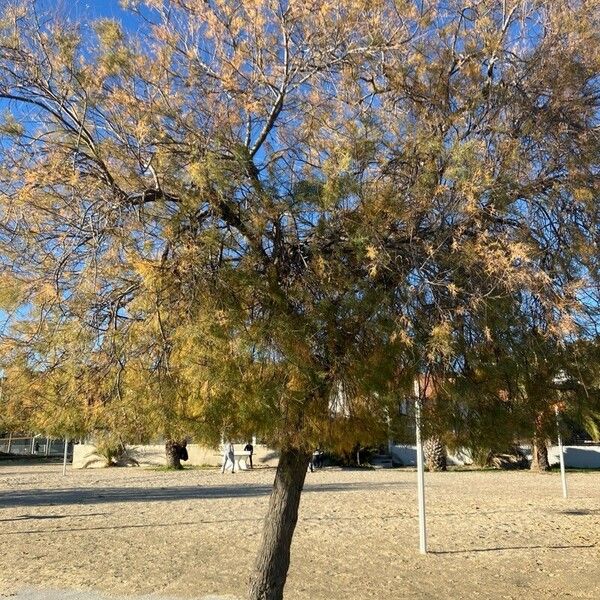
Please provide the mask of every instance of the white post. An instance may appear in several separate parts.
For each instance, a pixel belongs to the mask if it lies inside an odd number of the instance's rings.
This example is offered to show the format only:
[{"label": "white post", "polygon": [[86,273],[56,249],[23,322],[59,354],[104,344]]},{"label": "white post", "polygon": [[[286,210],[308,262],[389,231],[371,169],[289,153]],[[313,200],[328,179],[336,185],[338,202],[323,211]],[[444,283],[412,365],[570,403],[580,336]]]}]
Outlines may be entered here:
[{"label": "white post", "polygon": [[45,456],[48,457],[49,453],[49,445],[50,441],[49,437],[46,437],[46,441]]},{"label": "white post", "polygon": [[9,454],[11,453],[12,439],[12,432],[9,432],[8,442],[7,447],[7,453]]},{"label": "white post", "polygon": [[424,474],[424,464],[423,449],[421,435],[421,401],[418,378],[414,382],[415,406],[416,442],[417,462],[418,505],[419,525],[419,550],[421,554],[427,554],[426,526],[425,503]]},{"label": "white post", "polygon": [[391,422],[391,418],[389,412],[389,411],[386,406],[385,413],[386,411],[386,417],[388,436],[388,453],[392,459],[392,464],[393,462],[393,449],[394,441],[391,436],[390,438]]},{"label": "white post", "polygon": [[569,497],[568,496],[565,467],[564,458],[564,453],[562,441],[562,437],[560,431],[559,413],[558,406],[555,406],[555,411],[558,441],[560,466],[562,486],[563,496],[565,498]]},{"label": "white post", "polygon": [[62,473],[64,477],[66,474],[67,460],[68,442],[68,438],[65,438],[64,446],[63,465],[63,471]]}]

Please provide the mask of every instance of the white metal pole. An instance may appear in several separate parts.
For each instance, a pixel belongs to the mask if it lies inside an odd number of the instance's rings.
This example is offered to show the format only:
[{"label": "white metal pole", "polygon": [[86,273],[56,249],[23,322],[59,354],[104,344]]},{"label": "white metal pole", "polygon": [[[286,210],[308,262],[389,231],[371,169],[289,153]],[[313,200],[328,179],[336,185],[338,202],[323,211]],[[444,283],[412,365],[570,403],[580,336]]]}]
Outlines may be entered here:
[{"label": "white metal pole", "polygon": [[63,465],[63,473],[62,471],[63,476],[66,475],[67,459],[68,442],[68,438],[65,438],[64,446]]},{"label": "white metal pole", "polygon": [[46,441],[45,456],[48,457],[49,453],[49,445],[50,441],[49,437],[46,437]]},{"label": "white metal pole", "polygon": [[425,504],[424,473],[424,464],[423,449],[421,435],[421,400],[418,379],[415,379],[414,385],[415,403],[416,446],[417,458],[417,473],[418,495],[419,534],[419,550],[422,555],[427,553],[426,525]]},{"label": "white metal pole", "polygon": [[564,458],[564,452],[563,448],[562,437],[560,431],[559,413],[558,406],[556,406],[555,411],[557,431],[558,442],[559,448],[559,456],[561,476],[563,496],[565,498],[569,497],[568,496],[567,484],[566,477]]},{"label": "white metal pole", "polygon": [[7,447],[7,454],[9,454],[11,453],[12,437],[12,432],[9,432],[8,442]]}]

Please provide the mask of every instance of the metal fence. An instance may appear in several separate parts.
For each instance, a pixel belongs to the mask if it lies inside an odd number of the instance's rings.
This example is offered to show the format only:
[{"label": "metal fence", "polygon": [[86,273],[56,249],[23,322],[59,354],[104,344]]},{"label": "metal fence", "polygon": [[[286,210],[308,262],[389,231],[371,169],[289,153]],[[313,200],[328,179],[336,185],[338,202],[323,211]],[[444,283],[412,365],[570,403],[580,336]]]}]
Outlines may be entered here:
[{"label": "metal fence", "polygon": [[[0,451],[7,454],[29,456],[49,457],[52,456],[62,456],[64,451],[64,445],[65,441],[62,439],[54,439],[40,435],[36,435],[25,437],[19,435],[5,434],[0,440]],[[69,455],[72,451],[71,443],[69,444]]]}]

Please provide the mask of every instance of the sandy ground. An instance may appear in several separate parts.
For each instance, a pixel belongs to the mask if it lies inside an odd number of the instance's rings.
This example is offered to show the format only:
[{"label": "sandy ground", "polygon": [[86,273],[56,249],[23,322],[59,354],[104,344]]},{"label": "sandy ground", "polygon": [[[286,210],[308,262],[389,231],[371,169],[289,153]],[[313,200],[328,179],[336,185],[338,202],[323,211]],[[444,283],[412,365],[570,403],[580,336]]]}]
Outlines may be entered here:
[{"label": "sandy ground", "polygon": [[[420,556],[417,551],[416,473],[403,470],[324,470],[308,475],[292,552],[292,563],[285,595],[287,600],[412,599],[483,599],[600,598],[600,472],[569,474],[570,499],[562,499],[559,475],[522,472],[455,472],[426,475],[430,555]],[[0,598],[14,594],[17,600],[101,600],[96,594],[50,593],[49,589],[85,590],[124,595],[156,595],[175,598],[243,598],[274,473],[269,469],[222,475],[214,471],[188,470],[176,473],[131,469],[70,471],[62,478],[60,465],[28,465],[0,463]]]},{"label": "sandy ground", "polygon": [[[35,589],[24,589],[17,592],[8,592],[4,594],[0,591],[0,598],[11,598],[11,600],[115,600],[115,598],[125,600],[178,600],[177,598],[171,597],[159,596],[154,594],[141,596],[116,596],[112,594],[106,594],[88,590],[60,590],[44,588],[39,588]],[[214,596],[204,596],[201,600],[227,600],[222,596]]]}]

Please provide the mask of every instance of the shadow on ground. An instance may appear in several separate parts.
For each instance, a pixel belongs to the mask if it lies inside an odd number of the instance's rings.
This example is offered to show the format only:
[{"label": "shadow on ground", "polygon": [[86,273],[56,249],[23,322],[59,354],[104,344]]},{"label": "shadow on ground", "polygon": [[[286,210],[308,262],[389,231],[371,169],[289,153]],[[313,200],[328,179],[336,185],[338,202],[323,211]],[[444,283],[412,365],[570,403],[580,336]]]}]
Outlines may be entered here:
[{"label": "shadow on ground", "polygon": [[[202,487],[202,485],[161,487],[110,487],[55,489],[34,489],[8,490],[0,492],[0,508],[69,505],[88,505],[129,502],[161,502],[183,500],[198,500],[232,498],[256,497],[269,495],[273,486],[247,484],[237,485],[233,483],[228,485]],[[340,484],[310,484],[305,486],[305,492],[324,492],[337,493],[373,489],[396,488],[403,485],[402,483],[383,484],[349,483]]]},{"label": "shadow on ground", "polygon": [[584,549],[595,548],[596,544],[592,543],[590,544],[568,545],[533,545],[511,546],[467,549],[449,550],[430,550],[429,553],[435,555],[463,554],[507,551],[518,550],[525,550],[544,549],[549,550],[572,549]]}]

